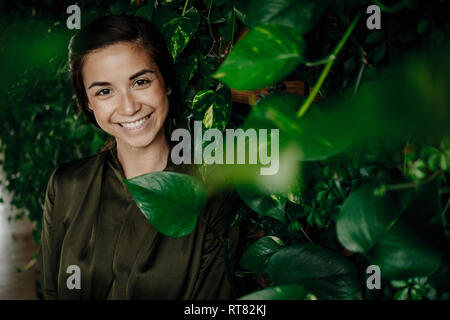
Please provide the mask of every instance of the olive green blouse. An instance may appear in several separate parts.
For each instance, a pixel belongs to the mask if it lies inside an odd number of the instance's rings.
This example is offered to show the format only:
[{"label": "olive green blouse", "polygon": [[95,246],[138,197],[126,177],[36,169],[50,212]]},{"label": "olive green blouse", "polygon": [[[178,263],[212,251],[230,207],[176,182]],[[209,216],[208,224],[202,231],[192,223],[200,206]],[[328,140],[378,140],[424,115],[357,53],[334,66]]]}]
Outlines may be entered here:
[{"label": "olive green blouse", "polygon": [[[42,227],[42,235],[36,269],[36,294],[39,299],[231,299],[231,287],[228,275],[233,273],[238,261],[239,223],[224,234],[222,228],[224,220],[236,211],[237,195],[229,190],[218,196],[210,197],[202,213],[206,221],[199,219],[193,232],[183,238],[170,238],[159,233],[143,215],[123,182],[125,176],[117,156],[116,144],[112,149],[101,152],[97,155],[63,164],[52,173],[47,186]],[[79,266],[81,289],[68,289],[67,280],[75,273],[67,268],[72,265]],[[195,174],[193,165],[175,165],[169,160],[164,171]],[[228,257],[231,272],[226,273],[223,245],[214,235],[211,229],[217,234],[228,237]]]}]

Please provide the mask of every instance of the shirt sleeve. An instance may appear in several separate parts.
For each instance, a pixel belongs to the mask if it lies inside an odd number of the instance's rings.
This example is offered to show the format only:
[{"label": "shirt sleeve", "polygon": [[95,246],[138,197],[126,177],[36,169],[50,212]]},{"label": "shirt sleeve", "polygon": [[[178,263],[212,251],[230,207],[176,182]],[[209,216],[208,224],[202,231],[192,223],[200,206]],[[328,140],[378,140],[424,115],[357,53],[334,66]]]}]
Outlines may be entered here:
[{"label": "shirt sleeve", "polygon": [[[233,294],[233,276],[238,259],[238,245],[240,238],[240,224],[229,227],[237,211],[239,198],[236,193],[232,191],[228,191],[222,196],[213,200],[206,210],[205,218],[206,222],[206,230],[202,254],[202,261],[198,279],[195,287],[193,299],[204,300],[216,299],[219,300],[227,300],[236,298]],[[223,241],[218,238],[223,238],[226,242],[227,250],[225,251]]]},{"label": "shirt sleeve", "polygon": [[57,264],[56,249],[54,245],[54,234],[53,230],[55,195],[56,197],[55,186],[55,179],[57,168],[51,175],[47,186],[43,213],[41,241],[37,259],[35,274],[35,291],[37,298],[41,300],[46,299],[57,299]]}]

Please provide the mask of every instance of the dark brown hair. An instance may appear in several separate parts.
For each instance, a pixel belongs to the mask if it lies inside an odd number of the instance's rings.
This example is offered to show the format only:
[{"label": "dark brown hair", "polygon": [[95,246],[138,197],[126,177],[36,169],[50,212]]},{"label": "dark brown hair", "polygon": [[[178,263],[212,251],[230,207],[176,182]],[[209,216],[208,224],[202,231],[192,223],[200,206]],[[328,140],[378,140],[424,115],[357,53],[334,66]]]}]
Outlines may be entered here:
[{"label": "dark brown hair", "polygon": [[75,91],[78,106],[81,111],[93,125],[99,128],[93,113],[88,109],[88,100],[83,82],[82,73],[83,62],[86,55],[95,50],[114,44],[121,42],[129,42],[137,45],[146,51],[158,67],[164,80],[166,87],[171,89],[171,93],[169,96],[169,113],[164,126],[169,140],[171,128],[176,125],[176,121],[179,115],[180,101],[180,94],[172,56],[167,48],[164,39],[157,28],[150,22],[146,19],[138,16],[118,15],[109,15],[95,20],[83,28],[70,40],[69,49],[69,68],[73,87]]}]

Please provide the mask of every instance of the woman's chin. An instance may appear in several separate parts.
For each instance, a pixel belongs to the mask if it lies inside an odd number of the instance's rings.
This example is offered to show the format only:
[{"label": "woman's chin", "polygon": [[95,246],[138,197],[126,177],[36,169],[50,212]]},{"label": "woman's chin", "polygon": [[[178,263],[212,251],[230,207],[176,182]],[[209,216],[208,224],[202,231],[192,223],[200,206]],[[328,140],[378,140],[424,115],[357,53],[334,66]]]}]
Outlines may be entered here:
[{"label": "woman's chin", "polygon": [[155,141],[156,135],[157,134],[151,133],[134,137],[130,137],[116,136],[116,140],[120,140],[121,141],[126,145],[131,148],[143,148],[149,146],[151,143]]}]

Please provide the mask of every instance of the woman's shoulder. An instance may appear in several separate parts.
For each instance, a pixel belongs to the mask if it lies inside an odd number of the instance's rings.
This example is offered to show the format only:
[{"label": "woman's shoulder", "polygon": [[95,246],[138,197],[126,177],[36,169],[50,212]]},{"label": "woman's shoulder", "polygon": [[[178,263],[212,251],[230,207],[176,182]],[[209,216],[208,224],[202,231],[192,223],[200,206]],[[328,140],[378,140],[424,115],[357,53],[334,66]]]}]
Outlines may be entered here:
[{"label": "woman's shoulder", "polygon": [[96,154],[82,158],[69,161],[61,164],[55,169],[51,175],[51,180],[56,184],[75,185],[73,183],[82,184],[88,180],[103,166],[106,158],[107,154],[110,150],[106,150]]}]

